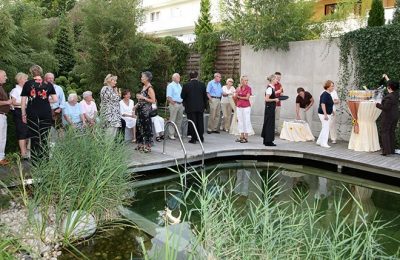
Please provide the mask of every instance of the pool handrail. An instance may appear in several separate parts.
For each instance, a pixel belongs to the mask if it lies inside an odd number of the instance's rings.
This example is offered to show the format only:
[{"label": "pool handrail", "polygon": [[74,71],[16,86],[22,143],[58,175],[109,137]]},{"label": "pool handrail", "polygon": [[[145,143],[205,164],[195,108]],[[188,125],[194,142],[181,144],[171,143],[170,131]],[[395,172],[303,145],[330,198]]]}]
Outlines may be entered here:
[{"label": "pool handrail", "polygon": [[[184,153],[184,172],[186,175],[187,171],[187,152],[183,142],[182,139],[181,135],[176,124],[172,121],[168,120],[165,124],[164,128],[167,132],[168,131],[168,127],[169,125],[173,125],[174,128],[180,142],[182,149]],[[163,152],[162,152],[165,156],[166,152],[165,146],[167,137],[164,133],[165,137],[163,143]]]},{"label": "pool handrail", "polygon": [[192,124],[195,131],[197,137],[197,141],[199,141],[202,151],[202,164],[201,166],[204,170],[205,164],[205,152],[203,144],[201,139],[198,133],[198,132],[197,128],[195,124],[192,120],[188,119],[187,118],[188,123],[191,123]]}]

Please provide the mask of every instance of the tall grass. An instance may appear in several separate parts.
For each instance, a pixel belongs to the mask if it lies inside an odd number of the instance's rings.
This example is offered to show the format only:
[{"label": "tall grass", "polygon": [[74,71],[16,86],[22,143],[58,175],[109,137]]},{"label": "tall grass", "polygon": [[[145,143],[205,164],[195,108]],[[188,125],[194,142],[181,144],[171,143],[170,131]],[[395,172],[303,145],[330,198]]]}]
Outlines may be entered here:
[{"label": "tall grass", "polygon": [[[108,137],[102,129],[96,128],[84,131],[76,131],[69,128],[50,150],[50,159],[39,160],[32,170],[32,176],[35,181],[32,190],[32,197],[30,205],[32,215],[41,215],[35,219],[43,236],[47,224],[52,221],[56,223],[57,233],[64,235],[64,242],[70,242],[73,238],[71,232],[63,232],[63,220],[67,217],[68,226],[74,226],[80,217],[83,217],[87,214],[92,214],[99,225],[115,218],[117,213],[117,207],[125,203],[132,187],[131,178],[127,173],[129,154],[125,145]],[[70,216],[74,210],[78,214],[76,218]],[[55,219],[49,219],[51,214],[55,215]]]},{"label": "tall grass", "polygon": [[[321,210],[322,200],[308,198],[309,194],[293,189],[290,200],[284,201],[278,199],[284,192],[277,172],[263,177],[255,170],[258,181],[250,184],[256,187],[243,204],[243,197],[236,192],[235,180],[220,180],[217,174],[207,174],[203,172],[194,172],[190,174],[195,178],[193,186],[185,191],[184,198],[181,202],[183,207],[187,208],[186,220],[198,222],[194,227],[197,238],[197,246],[203,248],[208,255],[202,256],[188,253],[191,259],[320,259],[398,259],[398,256],[388,256],[382,248],[383,238],[380,234],[383,229],[388,228],[389,223],[384,223],[375,218],[371,219],[365,213],[361,204],[343,186],[343,191],[338,193],[330,211]],[[353,207],[354,215],[348,212],[348,207]],[[173,243],[168,248],[174,249]]]}]

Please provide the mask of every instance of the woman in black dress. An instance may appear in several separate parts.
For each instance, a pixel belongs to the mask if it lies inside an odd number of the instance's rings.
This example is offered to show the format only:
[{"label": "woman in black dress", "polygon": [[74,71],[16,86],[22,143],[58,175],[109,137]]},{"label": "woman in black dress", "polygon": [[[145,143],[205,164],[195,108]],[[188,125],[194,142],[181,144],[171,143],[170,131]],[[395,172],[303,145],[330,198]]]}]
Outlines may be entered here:
[{"label": "woman in black dress", "polygon": [[395,150],[395,131],[399,117],[399,92],[398,94],[399,83],[391,80],[387,81],[387,89],[389,93],[382,99],[382,103],[377,103],[376,107],[382,110],[381,133],[382,151],[382,155],[385,156],[389,154],[394,154]]},{"label": "woman in black dress", "polygon": [[53,102],[57,102],[57,96],[54,88],[52,84],[44,82],[42,78],[43,71],[41,67],[37,65],[33,65],[30,69],[30,72],[34,78],[24,84],[21,94],[21,114],[23,123],[27,124],[29,131],[28,135],[31,139],[31,149],[32,159],[35,161],[42,158],[47,158],[48,147],[47,146],[48,136],[52,123],[52,113],[49,98],[50,95]]},{"label": "woman in black dress", "polygon": [[276,105],[279,100],[275,94],[275,89],[274,85],[278,82],[277,76],[274,74],[267,78],[269,83],[266,88],[265,95],[265,105],[264,118],[264,122],[261,135],[263,138],[263,144],[266,146],[277,146],[273,143],[275,136],[275,113]]},{"label": "woman in black dress", "polygon": [[137,132],[137,142],[139,146],[135,149],[146,153],[151,152],[151,147],[153,135],[152,126],[152,121],[150,115],[152,109],[152,105],[156,102],[154,89],[151,84],[152,76],[151,72],[146,71],[142,73],[141,80],[143,86],[141,92],[136,95],[138,102],[136,106],[137,116],[137,126],[136,124]]}]

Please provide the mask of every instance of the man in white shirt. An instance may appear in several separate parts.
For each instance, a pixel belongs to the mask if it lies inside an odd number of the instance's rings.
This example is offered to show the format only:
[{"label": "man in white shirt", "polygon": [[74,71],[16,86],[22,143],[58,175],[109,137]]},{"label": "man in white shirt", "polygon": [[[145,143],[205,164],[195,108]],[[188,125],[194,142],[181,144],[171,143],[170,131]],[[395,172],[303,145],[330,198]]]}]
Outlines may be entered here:
[{"label": "man in white shirt", "polygon": [[[181,97],[182,87],[180,84],[180,76],[177,72],[172,75],[172,81],[167,87],[167,99],[169,103],[170,120],[176,124],[179,131],[181,128],[183,117],[184,108],[182,103],[183,101]],[[175,136],[175,130],[171,125],[169,129],[169,138],[173,140],[175,139],[174,134]]]},{"label": "man in white shirt", "polygon": [[64,93],[62,88],[54,83],[55,78],[53,73],[46,73],[44,77],[44,81],[53,85],[58,99],[56,102],[52,102],[52,100],[50,100],[51,107],[52,111],[53,121],[53,126],[57,129],[61,127],[62,126],[61,113],[65,102],[66,102]]}]

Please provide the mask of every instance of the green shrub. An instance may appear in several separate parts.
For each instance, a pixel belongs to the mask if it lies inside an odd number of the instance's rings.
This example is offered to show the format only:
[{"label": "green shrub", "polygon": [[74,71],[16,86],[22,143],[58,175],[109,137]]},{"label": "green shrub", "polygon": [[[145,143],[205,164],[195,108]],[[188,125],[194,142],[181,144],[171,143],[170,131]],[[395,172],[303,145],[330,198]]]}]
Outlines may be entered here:
[{"label": "green shrub", "polygon": [[382,0],[373,0],[370,11],[369,10],[368,25],[369,27],[378,26],[383,26],[385,23],[384,13],[384,9],[383,5]]}]

